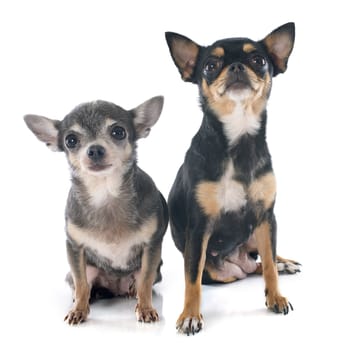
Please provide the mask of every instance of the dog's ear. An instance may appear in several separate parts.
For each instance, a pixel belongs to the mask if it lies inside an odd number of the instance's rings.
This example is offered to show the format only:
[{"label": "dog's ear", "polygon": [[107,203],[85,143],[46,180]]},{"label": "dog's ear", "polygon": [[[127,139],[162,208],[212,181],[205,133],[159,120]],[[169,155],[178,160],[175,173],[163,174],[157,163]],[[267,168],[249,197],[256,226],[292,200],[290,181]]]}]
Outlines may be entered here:
[{"label": "dog's ear", "polygon": [[135,125],[137,139],[147,137],[150,132],[151,128],[158,120],[162,110],[163,106],[164,100],[163,96],[156,96],[146,101],[134,109],[132,110],[134,117],[134,127]]},{"label": "dog's ear", "polygon": [[29,129],[34,133],[39,140],[43,142],[53,151],[62,151],[61,147],[59,147],[58,142],[58,137],[60,121],[54,120],[44,117],[36,115],[24,115],[24,120]]},{"label": "dog's ear", "polygon": [[277,74],[285,72],[287,68],[288,59],[292,51],[294,43],[295,35],[295,27],[294,23],[290,22],[283,25],[279,27],[273,31],[262,40],[263,45],[265,46],[268,52],[269,56],[273,63],[274,69],[273,76],[276,76]]},{"label": "dog's ear", "polygon": [[195,42],[188,38],[179,34],[171,32],[166,32],[165,34],[167,43],[172,57],[180,73],[183,80],[189,82],[195,83],[194,76],[195,68],[197,63],[200,50],[201,46],[195,43]]}]

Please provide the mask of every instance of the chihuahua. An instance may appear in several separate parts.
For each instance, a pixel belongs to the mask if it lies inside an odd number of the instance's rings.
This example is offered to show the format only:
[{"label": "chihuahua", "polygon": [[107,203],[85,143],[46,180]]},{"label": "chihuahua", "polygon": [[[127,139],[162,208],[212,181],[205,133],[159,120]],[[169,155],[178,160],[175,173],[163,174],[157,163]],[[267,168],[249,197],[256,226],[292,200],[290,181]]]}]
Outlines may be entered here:
[{"label": "chihuahua", "polygon": [[61,121],[53,120],[38,115],[26,115],[24,119],[30,130],[53,151],[65,151],[71,171],[72,183],[66,206],[66,227],[67,239],[66,244],[70,273],[67,278],[72,284],[74,296],[74,305],[64,319],[73,326],[86,320],[89,312],[89,300],[99,296],[137,296],[136,314],[137,320],[143,322],[155,322],[160,318],[152,305],[152,285],[161,280],[160,270],[162,241],[168,225],[168,214],[166,202],[150,177],[136,165],[136,140],[148,135],[152,126],[158,121],[163,105],[163,97],[159,96],[145,102],[136,108],[128,111],[112,103],[99,101],[79,105]]},{"label": "chihuahua", "polygon": [[[270,94],[273,77],[286,71],[288,59],[293,49],[295,32],[294,23],[288,23],[273,31],[262,40],[256,41],[246,38],[233,38],[220,40],[207,47],[201,46],[183,35],[167,32],[166,39],[173,59],[184,81],[197,84],[203,113],[202,123],[192,142],[170,192],[168,202],[172,236],[177,247],[183,253],[185,266],[185,295],[184,308],[177,322],[177,330],[187,334],[194,334],[203,328],[203,319],[200,311],[201,283],[225,283],[241,279],[252,273],[262,273],[265,281],[266,306],[274,312],[287,314],[293,306],[280,293],[278,287],[278,272],[294,273],[300,270],[297,262],[276,256],[276,220],[273,212],[276,193],[276,185],[269,152],[265,138],[267,117],[266,106]],[[256,262],[259,255],[261,262]]]}]

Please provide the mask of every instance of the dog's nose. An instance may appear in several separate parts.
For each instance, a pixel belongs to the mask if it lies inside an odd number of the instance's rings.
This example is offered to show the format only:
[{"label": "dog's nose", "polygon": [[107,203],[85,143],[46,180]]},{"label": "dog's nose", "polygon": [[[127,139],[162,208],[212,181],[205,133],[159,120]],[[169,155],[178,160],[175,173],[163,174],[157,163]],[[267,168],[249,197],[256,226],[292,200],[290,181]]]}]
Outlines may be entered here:
[{"label": "dog's nose", "polygon": [[93,145],[89,147],[87,151],[87,154],[90,159],[94,161],[98,161],[102,160],[105,154],[105,148],[99,145]]},{"label": "dog's nose", "polygon": [[245,71],[245,69],[244,65],[238,62],[235,62],[231,64],[230,69],[231,71],[236,72],[241,72]]}]

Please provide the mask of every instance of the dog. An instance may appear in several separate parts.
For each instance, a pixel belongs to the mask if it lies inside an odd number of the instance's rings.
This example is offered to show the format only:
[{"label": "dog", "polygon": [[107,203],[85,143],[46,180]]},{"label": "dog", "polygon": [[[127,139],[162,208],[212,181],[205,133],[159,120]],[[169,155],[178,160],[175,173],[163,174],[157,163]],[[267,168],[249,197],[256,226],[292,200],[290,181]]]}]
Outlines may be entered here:
[{"label": "dog", "polygon": [[136,314],[137,320],[143,322],[151,322],[159,320],[159,315],[152,305],[152,285],[161,280],[160,270],[162,241],[168,225],[168,212],[166,202],[151,178],[137,166],[136,155],[136,142],[139,138],[146,137],[160,116],[163,105],[163,96],[157,96],[129,111],[110,102],[100,101],[85,103],[78,106],[61,121],[35,115],[26,115],[24,119],[30,130],[53,151],[64,151],[71,169],[72,183],[66,206],[66,244],[70,272],[67,278],[73,286],[74,304],[64,319],[68,324],[75,325],[86,320],[89,312],[89,301],[95,298],[107,296],[126,296],[137,297]]},{"label": "dog", "polygon": [[[287,23],[273,31],[262,40],[256,41],[246,38],[232,38],[220,40],[209,46],[201,46],[185,36],[170,31],[165,34],[171,56],[184,81],[198,85],[203,118],[199,131],[194,137],[169,194],[168,203],[171,233],[176,246],[183,254],[185,267],[185,295],[184,308],[177,322],[177,329],[187,335],[199,332],[203,326],[203,318],[200,311],[201,283],[226,283],[241,279],[252,273],[262,273],[265,281],[266,306],[276,313],[287,314],[292,307],[289,301],[280,294],[278,287],[278,271],[293,273],[300,271],[298,262],[276,256],[276,220],[273,212],[276,192],[276,185],[270,155],[265,137],[267,115],[266,106],[271,90],[272,78],[286,71],[288,59],[294,46],[295,30],[294,23]],[[262,263],[256,261],[259,255]]]}]

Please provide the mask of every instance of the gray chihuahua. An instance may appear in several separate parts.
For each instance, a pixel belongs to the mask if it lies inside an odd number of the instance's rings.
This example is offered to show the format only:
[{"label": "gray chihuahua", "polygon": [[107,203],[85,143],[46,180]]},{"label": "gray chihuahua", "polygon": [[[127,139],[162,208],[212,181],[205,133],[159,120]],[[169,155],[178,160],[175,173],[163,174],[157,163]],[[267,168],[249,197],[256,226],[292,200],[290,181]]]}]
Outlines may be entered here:
[{"label": "gray chihuahua", "polygon": [[71,270],[67,277],[74,291],[74,305],[64,319],[70,324],[78,324],[86,320],[89,312],[89,301],[96,297],[109,296],[137,296],[136,315],[138,321],[147,322],[157,321],[159,317],[152,305],[152,285],[161,280],[160,270],[162,241],[168,225],[168,215],[166,202],[150,177],[137,166],[136,155],[136,140],[148,135],[152,126],[158,121],[163,105],[163,96],[151,98],[133,110],[128,111],[114,104],[103,101],[98,101],[79,105],[61,121],[53,120],[38,115],[26,115],[24,119],[30,130],[53,151],[65,151],[71,170],[72,186],[67,200],[66,213],[67,252]]}]

